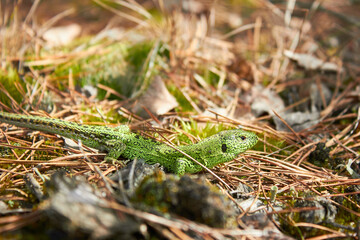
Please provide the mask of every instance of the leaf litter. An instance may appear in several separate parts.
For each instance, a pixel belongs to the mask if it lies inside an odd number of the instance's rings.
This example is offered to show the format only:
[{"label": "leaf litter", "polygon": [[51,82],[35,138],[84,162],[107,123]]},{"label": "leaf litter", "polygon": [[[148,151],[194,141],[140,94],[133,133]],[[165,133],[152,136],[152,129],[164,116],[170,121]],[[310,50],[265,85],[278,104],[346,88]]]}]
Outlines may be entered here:
[{"label": "leaf litter", "polygon": [[[49,116],[82,123],[113,126],[128,123],[134,131],[159,140],[184,144],[197,141],[209,124],[222,125],[226,128],[240,127],[257,133],[261,140],[256,146],[237,159],[211,170],[218,176],[202,173],[212,185],[199,187],[204,195],[179,199],[181,179],[164,177],[159,166],[149,170],[149,166],[134,164],[126,173],[118,171],[124,165],[100,164],[104,155],[79,143],[64,146],[63,139],[49,134],[22,129],[2,124],[1,160],[1,194],[3,204],[0,231],[6,234],[17,233],[37,222],[46,223],[56,231],[66,232],[67,236],[90,237],[100,239],[122,236],[132,237],[136,236],[187,239],[191,237],[231,238],[322,239],[341,237],[359,237],[359,144],[359,51],[357,44],[356,6],[350,1],[305,4],[295,1],[288,1],[288,5],[275,4],[265,1],[236,4],[200,1],[195,4],[169,5],[164,1],[157,1],[151,6],[132,1],[96,2],[99,6],[94,11],[105,19],[112,13],[113,20],[105,22],[90,34],[74,40],[65,46],[52,48],[45,46],[42,37],[55,22],[60,26],[69,21],[80,25],[82,29],[90,29],[91,20],[76,21],[69,16],[71,12],[76,15],[81,6],[75,6],[75,10],[65,11],[38,27],[36,19],[42,15],[37,0],[31,8],[23,8],[19,0],[3,6],[2,33],[1,106],[3,110]],[[236,217],[231,227],[215,228],[205,216],[201,221],[182,214],[184,209],[173,211],[170,206],[178,201],[191,201],[199,204],[198,209],[205,212],[233,204]],[[122,186],[127,181],[131,187],[135,181],[142,186],[145,206],[134,206],[134,191]],[[146,204],[154,192],[159,201],[156,210],[149,210]],[[45,201],[37,192],[38,184],[42,186],[50,179]],[[205,194],[212,196],[219,191],[226,200],[209,201]],[[46,217],[67,219],[60,226]],[[182,122],[191,124],[191,133],[180,127]],[[231,23],[229,19],[241,19],[240,25]],[[150,10],[156,11],[162,17],[157,19]],[[61,167],[68,174],[59,175]],[[66,206],[73,205],[73,211]]]}]

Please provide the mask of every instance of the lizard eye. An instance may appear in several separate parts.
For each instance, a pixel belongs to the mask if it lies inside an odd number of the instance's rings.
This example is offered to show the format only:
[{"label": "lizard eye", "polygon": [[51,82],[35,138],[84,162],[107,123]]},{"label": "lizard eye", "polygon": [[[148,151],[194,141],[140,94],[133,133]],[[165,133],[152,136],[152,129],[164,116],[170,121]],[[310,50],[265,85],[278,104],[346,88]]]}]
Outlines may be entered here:
[{"label": "lizard eye", "polygon": [[227,149],[227,145],[226,144],[222,144],[222,152],[224,152],[225,153]]},{"label": "lizard eye", "polygon": [[247,138],[244,136],[239,137],[242,139],[240,140],[245,140]]}]

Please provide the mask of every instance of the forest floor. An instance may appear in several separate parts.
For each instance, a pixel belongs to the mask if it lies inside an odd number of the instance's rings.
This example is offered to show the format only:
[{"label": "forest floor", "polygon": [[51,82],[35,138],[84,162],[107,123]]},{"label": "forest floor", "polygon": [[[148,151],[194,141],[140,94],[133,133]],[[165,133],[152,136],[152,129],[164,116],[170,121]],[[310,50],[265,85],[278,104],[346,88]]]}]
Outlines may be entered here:
[{"label": "forest floor", "polygon": [[225,238],[248,239],[360,239],[360,62],[360,2],[350,0],[304,1],[245,1],[134,1],[130,0],[58,1],[1,1],[1,35],[0,104],[2,111],[56,118],[86,124],[116,127],[120,124],[129,125],[132,131],[162,142],[171,142],[176,146],[195,143],[222,130],[240,128],[257,133],[260,142],[237,158],[207,171],[182,177],[173,175],[160,167],[143,163],[141,159],[120,164],[103,163],[105,154],[51,134],[1,123],[0,146],[0,231],[5,239],[37,238],[98,239],[148,238],[171,239],[221,239]]}]

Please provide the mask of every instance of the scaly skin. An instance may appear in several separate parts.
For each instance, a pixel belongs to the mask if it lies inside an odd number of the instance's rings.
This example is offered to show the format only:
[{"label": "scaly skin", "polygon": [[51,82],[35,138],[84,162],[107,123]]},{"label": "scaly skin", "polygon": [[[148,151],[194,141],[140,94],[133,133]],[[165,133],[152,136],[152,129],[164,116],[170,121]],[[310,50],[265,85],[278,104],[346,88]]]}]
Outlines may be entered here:
[{"label": "scaly skin", "polygon": [[[13,125],[60,135],[72,139],[79,140],[86,145],[103,151],[104,150],[108,152],[104,160],[116,160],[120,156],[130,159],[143,159],[150,164],[159,163],[169,170],[179,175],[187,173],[195,173],[201,171],[202,167],[176,150],[167,145],[141,136],[131,132],[128,126],[124,125],[115,128],[111,128],[103,126],[82,125],[77,123],[43,117],[30,116],[0,112],[0,121]],[[254,133],[245,131],[238,129],[233,130],[222,131],[195,144],[178,146],[177,148],[186,153],[207,167],[211,168],[218,164],[228,162],[255,145],[258,139]]]}]

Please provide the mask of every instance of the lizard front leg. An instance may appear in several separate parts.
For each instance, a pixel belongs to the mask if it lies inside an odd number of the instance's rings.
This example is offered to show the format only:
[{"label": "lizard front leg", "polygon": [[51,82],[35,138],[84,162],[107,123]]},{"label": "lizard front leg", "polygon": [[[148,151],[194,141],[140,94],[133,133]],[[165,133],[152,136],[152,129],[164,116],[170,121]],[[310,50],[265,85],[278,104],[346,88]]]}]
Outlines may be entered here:
[{"label": "lizard front leg", "polygon": [[181,176],[188,172],[189,173],[194,173],[198,172],[202,170],[202,167],[198,165],[193,163],[193,161],[185,158],[179,158],[176,160],[174,172],[175,173],[180,176]]},{"label": "lizard front leg", "polygon": [[106,156],[105,157],[103,162],[112,162],[113,164],[116,162],[118,162],[118,158],[119,158],[126,148],[126,144],[125,144],[119,140],[115,139],[111,140],[106,141],[106,148],[108,152]]}]

